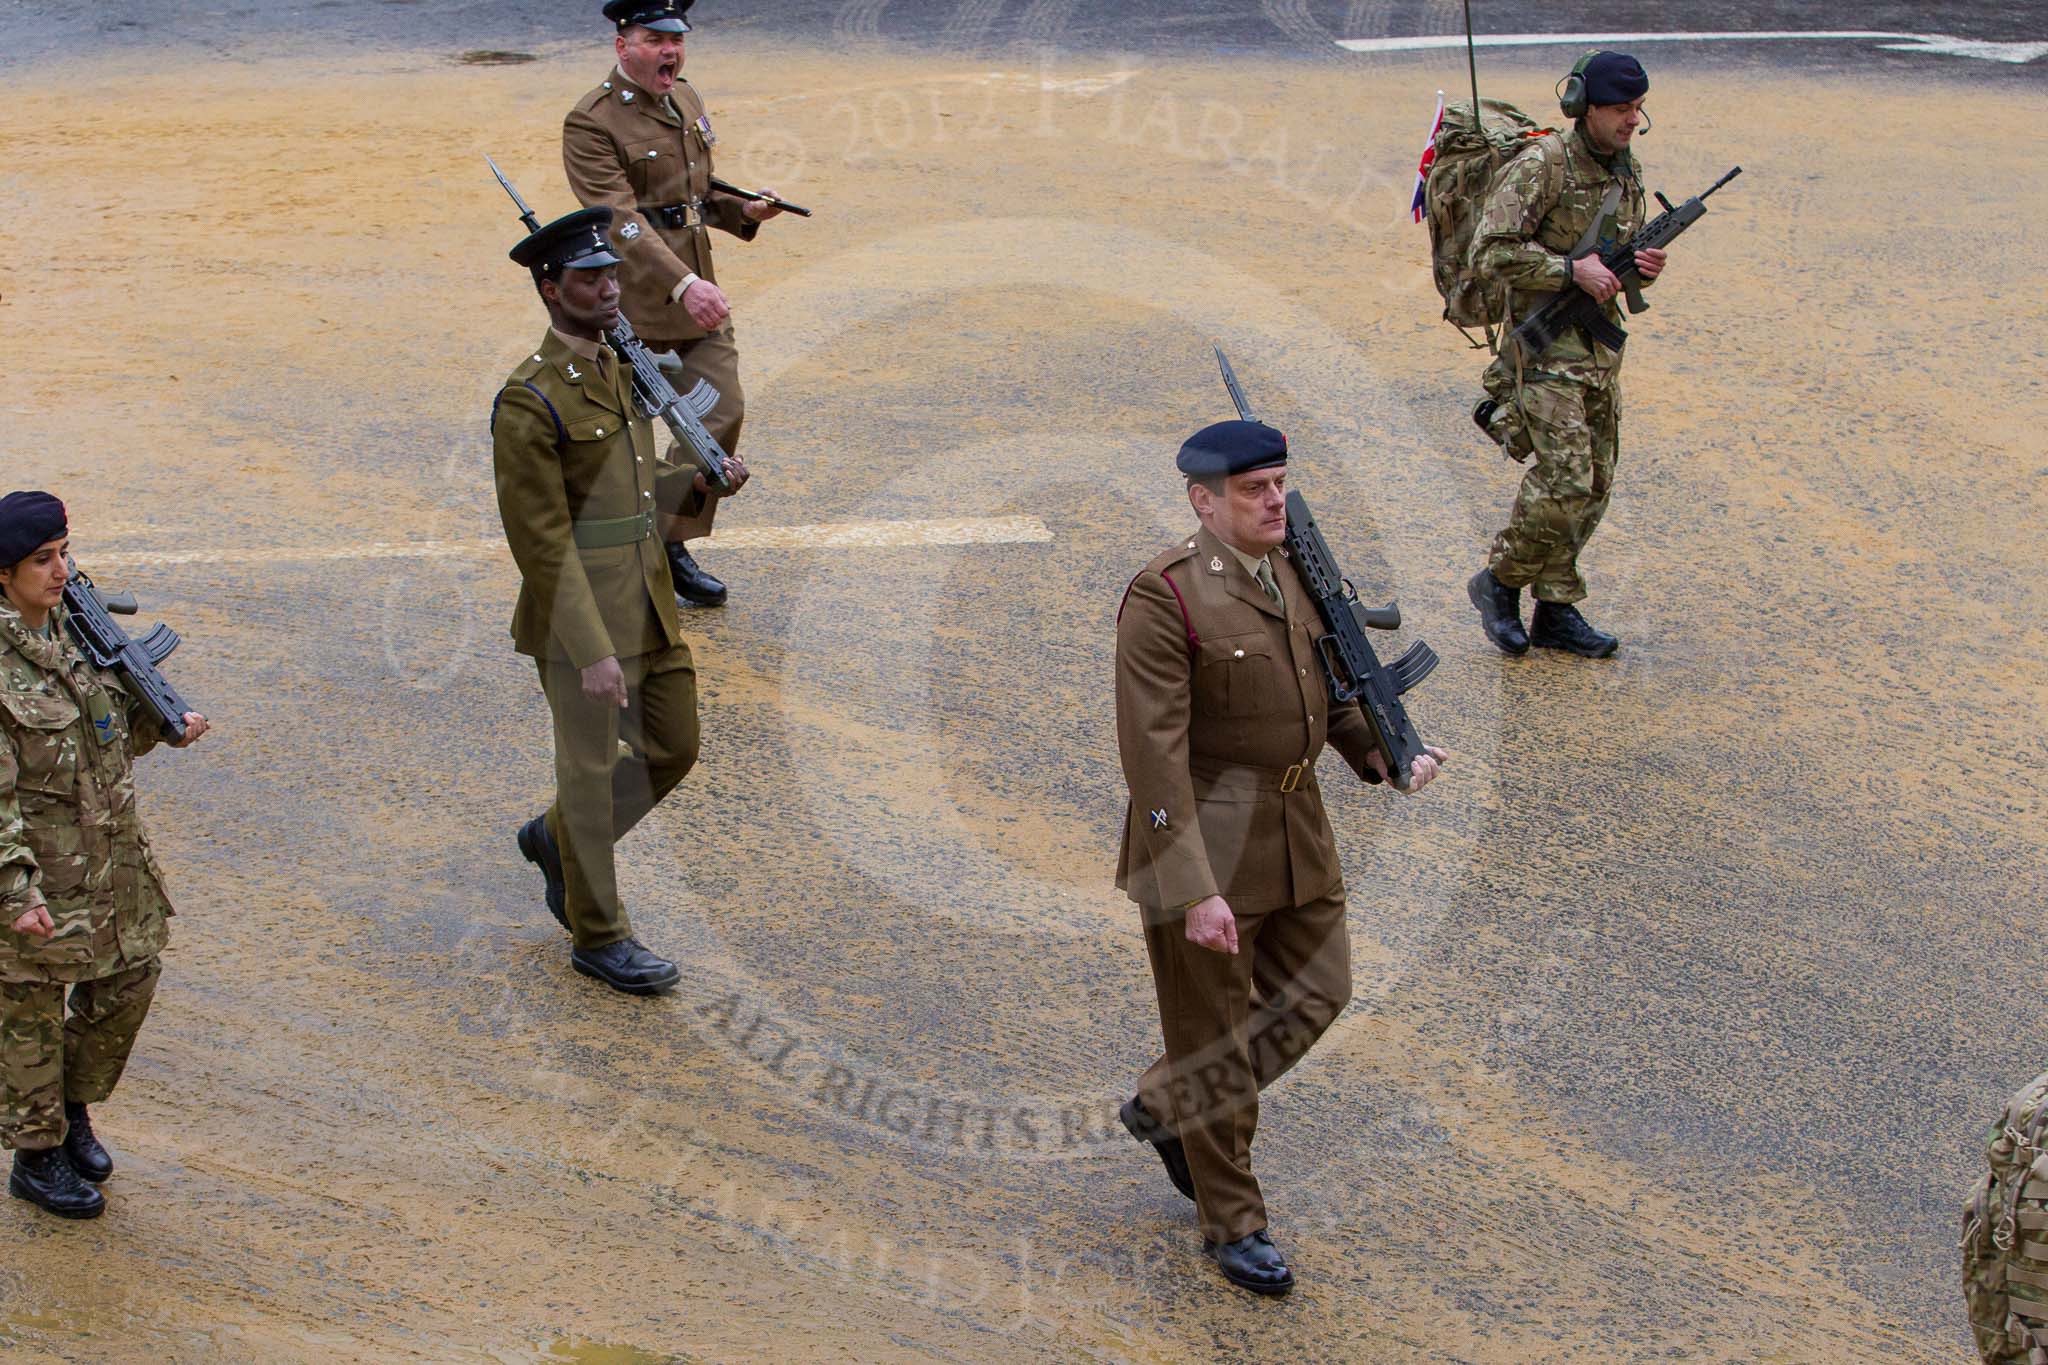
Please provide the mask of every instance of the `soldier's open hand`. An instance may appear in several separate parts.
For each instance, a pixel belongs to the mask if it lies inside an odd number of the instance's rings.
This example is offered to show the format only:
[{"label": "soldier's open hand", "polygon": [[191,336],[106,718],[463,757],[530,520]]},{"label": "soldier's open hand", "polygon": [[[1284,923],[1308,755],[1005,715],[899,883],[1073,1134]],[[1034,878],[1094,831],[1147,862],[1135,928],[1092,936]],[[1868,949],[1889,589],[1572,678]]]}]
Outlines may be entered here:
[{"label": "soldier's open hand", "polygon": [[717,285],[702,279],[690,283],[681,300],[686,310],[696,325],[708,331],[715,330],[730,314],[730,305],[727,297]]},{"label": "soldier's open hand", "polygon": [[581,688],[588,699],[598,702],[609,702],[624,710],[628,704],[627,690],[621,666],[616,656],[609,656],[581,670]]},{"label": "soldier's open hand", "polygon": [[40,938],[48,938],[54,931],[54,923],[46,906],[39,905],[19,916],[13,922],[12,927],[15,932]]},{"label": "soldier's open hand", "polygon": [[1220,895],[1208,897],[1188,909],[1186,916],[1186,937],[1199,946],[1230,955],[1238,953],[1238,936],[1234,915],[1225,900]]}]

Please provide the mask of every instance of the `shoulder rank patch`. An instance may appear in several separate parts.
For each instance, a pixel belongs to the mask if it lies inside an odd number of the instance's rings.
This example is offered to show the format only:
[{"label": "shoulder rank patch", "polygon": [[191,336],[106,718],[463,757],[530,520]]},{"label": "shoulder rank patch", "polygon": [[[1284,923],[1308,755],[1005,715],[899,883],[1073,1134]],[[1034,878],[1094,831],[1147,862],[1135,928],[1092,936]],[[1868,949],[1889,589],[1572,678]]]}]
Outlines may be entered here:
[{"label": "shoulder rank patch", "polygon": [[620,235],[624,240],[631,241],[637,239],[641,231],[637,222],[628,222],[620,228]]},{"label": "shoulder rank patch", "polygon": [[1164,809],[1156,809],[1149,812],[1152,828],[1156,830],[1165,830],[1168,826],[1168,812]]}]

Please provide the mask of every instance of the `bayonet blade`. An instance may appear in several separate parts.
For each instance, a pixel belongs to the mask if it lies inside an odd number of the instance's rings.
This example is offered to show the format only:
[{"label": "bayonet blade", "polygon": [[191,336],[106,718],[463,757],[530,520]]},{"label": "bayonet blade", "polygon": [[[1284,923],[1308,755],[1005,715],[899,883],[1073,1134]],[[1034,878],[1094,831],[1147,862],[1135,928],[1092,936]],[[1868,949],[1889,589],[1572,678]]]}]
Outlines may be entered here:
[{"label": "bayonet blade", "polygon": [[1214,349],[1223,380],[1241,420],[1255,422],[1259,420],[1252,411],[1232,366],[1220,346],[1216,345]]},{"label": "bayonet blade", "polygon": [[535,214],[490,156],[486,153],[486,161],[497,180],[514,203],[529,232],[538,232],[541,226]]}]

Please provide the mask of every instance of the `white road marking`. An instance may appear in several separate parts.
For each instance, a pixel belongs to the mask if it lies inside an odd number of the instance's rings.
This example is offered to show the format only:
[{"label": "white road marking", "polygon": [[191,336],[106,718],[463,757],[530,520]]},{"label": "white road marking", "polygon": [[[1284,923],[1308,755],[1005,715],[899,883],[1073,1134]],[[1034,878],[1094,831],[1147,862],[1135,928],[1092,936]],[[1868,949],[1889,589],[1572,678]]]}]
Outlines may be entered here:
[{"label": "white road marking", "polygon": [[[1593,47],[1654,42],[1875,41],[1888,50],[1956,56],[2015,64],[2029,63],[2048,55],[2048,42],[2003,42],[1904,32],[1839,30],[1835,31],[1772,31],[1728,32],[1480,35],[1473,40],[1477,47],[1575,46]],[[1464,48],[1467,39],[1461,35],[1340,39],[1337,45],[1353,52],[1375,53]]]},{"label": "white road marking", "polygon": [[[739,527],[716,533],[708,543],[717,549],[790,549],[879,548],[1052,543],[1055,536],[1040,518],[1029,516],[842,523],[777,527]],[[502,538],[459,541],[379,542],[329,546],[228,548],[200,551],[127,551],[88,555],[85,568],[94,573],[113,568],[151,568],[187,564],[311,563],[416,558],[510,557]]]}]

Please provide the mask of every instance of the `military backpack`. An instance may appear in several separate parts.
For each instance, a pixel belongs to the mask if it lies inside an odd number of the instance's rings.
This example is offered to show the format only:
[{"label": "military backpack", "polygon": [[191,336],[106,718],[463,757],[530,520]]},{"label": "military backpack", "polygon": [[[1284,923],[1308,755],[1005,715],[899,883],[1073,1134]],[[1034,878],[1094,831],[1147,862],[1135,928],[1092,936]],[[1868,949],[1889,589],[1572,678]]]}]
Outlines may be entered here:
[{"label": "military backpack", "polygon": [[1963,1284],[1973,1338],[1984,1365],[2048,1365],[2048,1149],[2042,1146],[2048,1130],[2048,1074],[2043,1074],[2012,1096],[1987,1136],[1988,1173],[1975,1184],[1963,1210],[1961,1243]]},{"label": "military backpack", "polygon": [[1548,176],[1546,198],[1554,200],[1563,192],[1565,172],[1564,144],[1556,130],[1539,126],[1515,106],[1503,101],[1482,97],[1476,121],[1470,101],[1447,105],[1433,143],[1435,155],[1425,183],[1425,210],[1430,233],[1434,282],[1445,303],[1444,318],[1459,328],[1496,326],[1507,318],[1506,291],[1484,289],[1471,258],[1475,228],[1488,197],[1507,165],[1522,155],[1542,155]]}]

